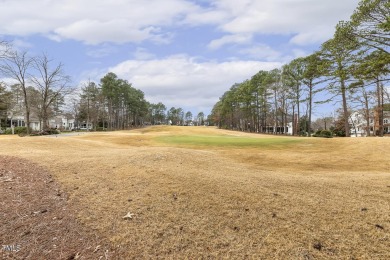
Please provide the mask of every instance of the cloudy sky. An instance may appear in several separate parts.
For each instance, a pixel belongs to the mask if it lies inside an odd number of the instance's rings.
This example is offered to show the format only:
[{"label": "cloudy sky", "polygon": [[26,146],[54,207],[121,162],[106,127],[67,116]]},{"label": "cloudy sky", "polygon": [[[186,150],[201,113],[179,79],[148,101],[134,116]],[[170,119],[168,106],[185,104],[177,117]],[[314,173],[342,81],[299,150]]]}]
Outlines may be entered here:
[{"label": "cloudy sky", "polygon": [[[0,0],[0,38],[13,42],[14,47],[20,50],[26,50],[32,55],[39,55],[43,52],[56,61],[64,63],[67,74],[71,75],[75,86],[88,79],[98,82],[100,78],[110,71],[125,79],[144,92],[147,100],[154,103],[162,102],[168,107],[182,107],[185,111],[190,110],[194,115],[201,111],[208,114],[221,95],[234,84],[249,78],[260,70],[268,70],[279,67],[294,58],[307,55],[318,49],[322,42],[330,38],[338,21],[348,19],[358,4],[359,0],[104,0]],[[316,113],[321,114],[320,107]]]}]

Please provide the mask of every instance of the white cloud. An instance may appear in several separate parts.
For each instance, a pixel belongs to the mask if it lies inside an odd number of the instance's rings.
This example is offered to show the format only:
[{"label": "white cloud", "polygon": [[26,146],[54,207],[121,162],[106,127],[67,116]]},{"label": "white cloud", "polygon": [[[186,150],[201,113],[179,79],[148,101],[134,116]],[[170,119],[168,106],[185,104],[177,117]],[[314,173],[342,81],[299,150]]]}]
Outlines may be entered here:
[{"label": "white cloud", "polygon": [[[126,23],[128,22],[124,20],[113,20],[105,22],[98,21],[94,20],[82,20],[66,26],[55,29],[55,33],[63,38],[72,39],[83,41],[87,44],[98,44],[103,42],[110,41],[118,43],[133,42],[141,42],[147,39],[152,39],[155,37],[153,32],[156,30],[152,27],[147,27],[142,29],[134,28]],[[88,38],[84,37],[88,34]]]},{"label": "white cloud", "polygon": [[11,35],[22,35],[41,34],[49,37],[54,40],[67,39],[72,39],[84,42],[88,44],[96,44],[104,42],[113,42],[117,43],[132,42],[138,42],[146,40],[151,40],[159,42],[166,41],[166,32],[160,31],[160,27],[174,25],[176,21],[198,7],[188,1],[178,0],[150,0],[146,1],[140,0],[114,0],[110,1],[96,0],[73,1],[21,0],[17,1],[9,0],[3,0],[1,4],[8,7],[0,9],[0,34]]},{"label": "white cloud", "polygon": [[320,28],[320,25],[315,31],[311,31],[303,32],[299,33],[290,39],[290,43],[292,43],[296,45],[304,46],[310,44],[321,43],[330,38],[334,32],[334,28],[332,27],[324,28]]},{"label": "white cloud", "polygon": [[320,43],[330,38],[338,21],[343,20],[348,20],[354,9],[358,4],[359,0],[345,0],[341,1],[337,0],[320,1],[312,0],[275,0],[271,1],[261,0],[248,0],[244,1],[224,0],[214,0],[215,5],[219,10],[223,10],[230,15],[230,19],[226,22],[219,24],[220,30],[230,35],[241,34],[269,34],[296,35],[290,42],[294,44],[305,45],[315,43]]},{"label": "white cloud", "polygon": [[251,42],[252,38],[252,36],[250,35],[238,34],[234,34],[236,35],[228,35],[224,36],[219,39],[213,40],[209,43],[208,47],[211,49],[218,49],[223,46],[227,44],[232,44],[230,43],[239,44],[248,44]]},{"label": "white cloud", "polygon": [[358,5],[358,0],[346,0],[342,1],[334,0],[323,1],[309,0],[276,0],[270,1],[262,0],[258,1],[254,0],[250,1],[217,1],[219,6],[232,14],[232,18],[230,22],[222,25],[222,28],[226,31],[232,33],[254,32],[261,33],[284,33],[299,32],[303,30],[309,30],[318,26],[329,25],[332,27],[341,19],[348,19],[354,9]]},{"label": "white cloud", "polygon": [[274,61],[281,60],[282,58],[282,53],[278,51],[275,50],[269,46],[264,44],[258,44],[258,45],[240,50],[239,53],[246,55],[252,58],[269,61]]},{"label": "white cloud", "polygon": [[1,5],[5,7],[0,9],[0,34],[22,36],[36,34],[44,35],[54,40],[73,39],[89,44],[98,44],[104,42],[113,42],[117,43],[132,42],[138,43],[147,40],[166,43],[170,41],[173,28],[190,26],[209,25],[214,26],[227,35],[210,43],[211,47],[231,43],[247,43],[247,41],[226,41],[230,38],[256,34],[282,34],[295,35],[291,43],[300,45],[313,42],[320,42],[330,37],[332,30],[338,21],[342,19],[348,19],[358,4],[359,0],[329,0],[325,1],[307,0],[209,0],[206,5],[196,1],[182,0],[113,0],[109,1],[97,0],[70,1],[56,0],[2,0]]},{"label": "white cloud", "polygon": [[167,107],[187,105],[185,106],[204,107],[211,108],[222,94],[232,85],[236,82],[238,83],[250,78],[253,75],[260,70],[268,70],[282,66],[277,62],[235,61],[225,62],[219,63],[215,61],[201,61],[186,55],[177,55],[158,60],[156,59],[143,61],[137,60],[131,60],[125,61],[109,69],[120,77],[126,79],[130,82],[137,88],[145,92],[147,99],[152,102],[163,102]]}]

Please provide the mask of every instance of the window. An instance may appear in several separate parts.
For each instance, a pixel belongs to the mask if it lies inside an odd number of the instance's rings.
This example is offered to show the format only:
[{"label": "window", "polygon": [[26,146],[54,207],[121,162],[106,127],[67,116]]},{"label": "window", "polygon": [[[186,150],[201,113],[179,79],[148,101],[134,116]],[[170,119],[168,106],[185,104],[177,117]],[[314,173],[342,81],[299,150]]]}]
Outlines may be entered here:
[{"label": "window", "polygon": [[389,122],[389,120],[388,119],[384,119],[383,122],[384,124],[388,124]]}]

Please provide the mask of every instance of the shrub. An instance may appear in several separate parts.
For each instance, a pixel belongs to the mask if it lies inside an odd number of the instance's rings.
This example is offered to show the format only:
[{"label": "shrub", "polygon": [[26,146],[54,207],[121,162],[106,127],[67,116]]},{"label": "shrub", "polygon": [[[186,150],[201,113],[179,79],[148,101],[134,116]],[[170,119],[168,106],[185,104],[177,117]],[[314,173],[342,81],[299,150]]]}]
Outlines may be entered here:
[{"label": "shrub", "polygon": [[[27,127],[14,127],[14,134],[18,134],[20,136],[25,136],[27,133]],[[11,128],[7,128],[7,131],[6,129],[5,134],[12,134],[12,130]],[[30,131],[31,133],[31,128]]]},{"label": "shrub", "polygon": [[299,134],[299,136],[308,136],[308,132],[304,131],[300,131]]},{"label": "shrub", "polygon": [[321,136],[326,138],[330,138],[334,135],[333,134],[331,131],[327,130],[322,130],[321,132]]},{"label": "shrub", "polygon": [[46,129],[39,132],[38,131],[38,135],[47,135],[60,134],[60,131],[56,129],[52,129],[54,128],[50,129]]},{"label": "shrub", "polygon": [[45,130],[39,131],[35,131],[30,134],[30,136],[36,136],[47,135],[60,134],[61,132],[59,130],[55,129],[47,129]]},{"label": "shrub", "polygon": [[333,132],[329,130],[317,130],[313,136],[313,137],[317,137],[332,138],[333,136]]},{"label": "shrub", "polygon": [[343,130],[338,130],[334,131],[334,134],[339,137],[345,137],[346,135],[345,131]]},{"label": "shrub", "polygon": [[313,136],[317,136],[320,137],[321,135],[321,131],[323,130],[317,130]]},{"label": "shrub", "polygon": [[52,128],[45,131],[50,135],[56,134],[60,134],[60,131],[58,129],[54,129]]}]

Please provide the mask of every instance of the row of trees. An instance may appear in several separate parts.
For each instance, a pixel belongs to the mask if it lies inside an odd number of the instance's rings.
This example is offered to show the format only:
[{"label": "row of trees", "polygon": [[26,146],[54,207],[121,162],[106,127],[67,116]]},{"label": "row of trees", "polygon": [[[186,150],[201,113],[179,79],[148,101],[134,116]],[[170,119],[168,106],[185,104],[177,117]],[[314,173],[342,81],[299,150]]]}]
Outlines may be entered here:
[{"label": "row of trees", "polygon": [[203,125],[206,123],[205,120],[205,116],[203,112],[199,112],[195,117],[194,119],[193,113],[189,111],[185,113],[184,114],[184,110],[181,108],[177,108],[173,107],[167,111],[167,122],[168,124],[179,125],[191,125],[189,124],[198,125]]},{"label": "row of trees", "polygon": [[73,101],[73,110],[76,120],[86,122],[87,125],[92,124],[95,128],[99,127],[106,128],[110,130],[117,129],[125,129],[134,126],[138,126],[142,124],[144,119],[148,112],[148,104],[144,97],[144,93],[136,88],[132,87],[132,84],[123,79],[119,79],[114,73],[109,73],[102,78],[99,85],[93,82],[89,82],[82,87],[80,95]]},{"label": "row of trees", "polygon": [[[46,54],[36,57],[29,57],[27,52],[19,52],[14,50],[5,42],[0,42],[0,67],[0,75],[11,79],[16,83],[8,87],[5,83],[0,83],[0,123],[7,124],[7,118],[17,115],[23,115],[25,125],[30,125],[31,114],[38,118],[41,123],[42,130],[49,128],[48,120],[56,115],[65,115],[68,119],[74,118],[76,127],[84,124],[93,126],[96,131],[98,128],[111,130],[118,129],[126,129],[146,124],[173,124],[177,125],[204,124],[204,115],[201,111],[194,120],[191,112],[184,113],[183,109],[172,107],[169,111],[163,103],[154,104],[147,102],[142,91],[133,87],[128,81],[118,78],[112,71],[101,78],[99,84],[89,81],[79,88],[71,87],[70,82],[70,77],[64,73],[64,67],[62,63],[55,64]],[[28,134],[31,129],[27,128]]]},{"label": "row of trees", "polygon": [[[89,82],[82,87],[79,97],[73,101],[73,113],[78,121],[86,122],[88,126],[90,123],[96,128],[106,128],[110,130],[119,129],[126,129],[147,124],[153,124],[151,125],[162,124],[186,125],[193,122],[193,116],[191,112],[184,113],[184,109],[172,107],[169,111],[162,102],[155,104],[147,102],[142,91],[133,87],[128,81],[118,78],[116,74],[110,72],[101,79],[99,85],[94,82]],[[197,117],[196,121],[200,124],[204,124],[204,115],[201,111]]]},{"label": "row of trees", "polygon": [[[383,104],[388,96],[383,85],[388,81],[390,58],[389,51],[390,19],[390,2],[383,0],[362,0],[349,21],[341,21],[337,26],[333,38],[323,43],[320,50],[306,57],[295,59],[281,68],[270,71],[260,71],[244,82],[233,85],[220,99],[213,107],[211,118],[215,124],[221,127],[246,131],[281,133],[286,133],[287,122],[292,122],[293,134],[311,131],[313,108],[315,104],[341,100],[341,112],[340,119],[343,123],[342,129],[348,137],[349,127],[348,119],[351,109],[361,108],[369,123],[370,115],[370,109],[375,101],[379,124],[379,135],[383,135]],[[320,92],[327,98],[321,101],[313,102],[315,95]]]}]

